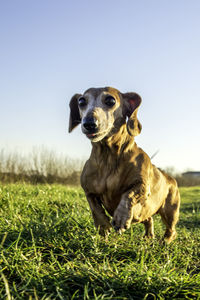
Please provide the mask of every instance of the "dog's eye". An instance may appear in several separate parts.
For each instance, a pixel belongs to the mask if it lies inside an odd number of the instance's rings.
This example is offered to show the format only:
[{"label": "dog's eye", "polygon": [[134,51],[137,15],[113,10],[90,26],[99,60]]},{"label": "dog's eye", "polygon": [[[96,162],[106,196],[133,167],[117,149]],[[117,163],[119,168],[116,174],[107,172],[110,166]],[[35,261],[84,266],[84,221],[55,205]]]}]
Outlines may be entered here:
[{"label": "dog's eye", "polygon": [[83,97],[82,97],[78,99],[78,103],[80,107],[82,107],[86,106],[87,102],[85,98]]},{"label": "dog's eye", "polygon": [[116,102],[114,98],[111,96],[107,96],[104,101],[106,105],[110,107],[114,106]]}]

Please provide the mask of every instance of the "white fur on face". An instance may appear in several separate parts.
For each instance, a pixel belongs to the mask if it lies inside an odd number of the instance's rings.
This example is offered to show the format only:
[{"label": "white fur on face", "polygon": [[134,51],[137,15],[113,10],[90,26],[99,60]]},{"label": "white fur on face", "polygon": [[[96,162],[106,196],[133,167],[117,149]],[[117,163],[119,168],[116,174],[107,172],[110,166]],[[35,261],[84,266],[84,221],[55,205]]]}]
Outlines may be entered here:
[{"label": "white fur on face", "polygon": [[90,93],[87,93],[82,96],[87,100],[87,107],[82,109],[83,108],[79,108],[80,110],[80,114],[82,119],[86,117],[89,113],[93,113],[97,108],[102,108],[103,111],[107,110],[106,109],[105,105],[103,104],[102,99],[104,95],[110,95],[110,94],[106,92],[102,92],[96,97],[94,97],[94,95]]},{"label": "white fur on face", "polygon": [[[92,93],[87,92],[82,96],[87,100],[87,104],[84,108],[79,107],[80,114],[82,122],[81,125],[82,132],[87,135],[88,138],[95,142],[102,140],[104,137],[108,135],[112,128],[115,120],[114,115],[114,113],[119,106],[119,104],[116,100],[116,104],[112,107],[108,107],[103,101],[107,94],[109,97],[111,94],[105,91],[104,91],[95,97]],[[97,132],[96,134],[91,136],[92,135],[87,134],[87,132],[84,127],[83,124],[84,119],[88,117],[86,116],[93,116],[97,121],[98,127]]]}]

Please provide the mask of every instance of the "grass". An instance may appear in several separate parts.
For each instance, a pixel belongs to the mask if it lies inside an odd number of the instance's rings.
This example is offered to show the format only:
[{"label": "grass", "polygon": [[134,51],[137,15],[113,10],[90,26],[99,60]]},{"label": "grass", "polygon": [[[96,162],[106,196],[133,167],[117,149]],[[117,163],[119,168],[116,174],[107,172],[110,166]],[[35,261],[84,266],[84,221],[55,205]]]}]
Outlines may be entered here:
[{"label": "grass", "polygon": [[200,187],[186,188],[180,188],[182,199],[180,221],[177,227],[178,237],[170,246],[163,245],[161,241],[164,229],[159,216],[154,216],[156,237],[154,241],[146,241],[142,240],[143,228],[141,224],[136,225],[120,236],[112,232],[107,240],[100,237],[95,231],[89,208],[82,190],[78,188],[71,188],[59,185],[46,185],[0,184],[0,191],[0,299],[117,299],[200,299]]}]

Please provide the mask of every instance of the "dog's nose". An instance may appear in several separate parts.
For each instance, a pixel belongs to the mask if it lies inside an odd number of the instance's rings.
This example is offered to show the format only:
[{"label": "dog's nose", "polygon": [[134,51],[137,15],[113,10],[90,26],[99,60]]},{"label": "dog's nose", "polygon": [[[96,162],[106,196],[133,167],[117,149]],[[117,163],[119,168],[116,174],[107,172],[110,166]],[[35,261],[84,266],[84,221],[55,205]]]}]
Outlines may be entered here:
[{"label": "dog's nose", "polygon": [[89,118],[85,118],[83,121],[83,126],[87,131],[91,132],[96,130],[97,129],[97,125],[98,125],[97,119],[96,119],[92,117],[87,117]]}]

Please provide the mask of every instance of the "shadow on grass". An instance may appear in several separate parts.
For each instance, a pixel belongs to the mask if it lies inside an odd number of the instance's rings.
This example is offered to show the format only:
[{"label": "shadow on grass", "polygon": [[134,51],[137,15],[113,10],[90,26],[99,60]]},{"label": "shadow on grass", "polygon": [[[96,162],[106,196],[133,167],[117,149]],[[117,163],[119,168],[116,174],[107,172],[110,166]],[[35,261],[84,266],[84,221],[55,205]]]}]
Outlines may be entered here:
[{"label": "shadow on grass", "polygon": [[181,206],[180,211],[184,213],[184,214],[198,212],[200,213],[200,201],[195,201],[197,202],[187,203],[181,204]]},{"label": "shadow on grass", "polygon": [[190,216],[192,217],[188,217],[188,219],[180,219],[178,224],[179,228],[185,228],[191,230],[198,229],[200,226],[200,218],[198,218],[195,216]]},{"label": "shadow on grass", "polygon": [[186,203],[185,203],[181,205],[180,213],[179,224],[178,222],[179,227],[184,227],[188,229],[192,229],[199,228],[200,226],[200,201],[196,201],[198,202]]},{"label": "shadow on grass", "polygon": [[[147,300],[156,299],[170,299],[174,298],[179,299],[193,299],[192,297],[198,296],[199,288],[198,284],[190,283],[186,286],[181,287],[174,283],[167,283],[163,285],[163,282],[156,278],[153,279],[151,283],[148,283],[145,275],[143,276],[134,275],[125,282],[117,276],[103,278],[100,275],[99,278],[94,278],[90,275],[91,276],[77,276],[71,275],[60,287],[61,291],[63,291],[65,295],[66,291],[70,297],[77,291],[77,297],[74,299],[80,299],[83,294],[87,291],[88,298],[93,299],[94,295],[103,296],[101,299],[149,299]],[[162,298],[158,297],[161,296]]]},{"label": "shadow on grass", "polygon": [[[199,294],[199,283],[189,282],[185,285],[174,282],[167,282],[163,285],[163,281],[156,278],[152,279],[151,283],[148,283],[146,276],[142,276],[134,275],[126,281],[119,277],[119,275],[105,276],[104,277],[100,274],[91,273],[85,274],[87,271],[83,269],[79,269],[79,273],[75,274],[71,272],[60,272],[60,276],[46,276],[42,278],[42,284],[34,279],[30,281],[29,286],[27,286],[27,296],[33,295],[32,288],[36,289],[38,296],[42,298],[45,296],[51,295],[50,299],[117,299],[136,299],[134,300],[147,299],[149,300],[154,299],[196,299]],[[15,290],[13,294],[14,296]]]},{"label": "shadow on grass", "polygon": [[[112,244],[106,248],[105,242],[83,221],[80,222],[69,216],[67,218],[53,219],[52,226],[38,221],[30,221],[20,232],[16,230],[8,232],[7,236],[3,235],[0,236],[0,242],[5,238],[4,243],[2,243],[3,251],[9,253],[10,251],[14,253],[18,248],[24,250],[31,249],[34,254],[34,248],[42,254],[42,262],[49,270],[48,274],[41,274],[39,279],[37,274],[24,282],[17,269],[7,268],[5,271],[5,275],[8,279],[13,297],[19,298],[23,295],[24,299],[34,295],[35,288],[39,298],[48,297],[55,299],[98,299],[118,299],[156,299],[160,297],[164,297],[164,299],[183,298],[189,297],[191,299],[196,296],[199,288],[194,282],[187,282],[187,286],[179,286],[177,282],[169,282],[163,283],[163,279],[152,274],[152,278],[149,279],[146,273],[140,274],[139,271],[133,271],[127,276],[122,273],[118,273],[114,267],[106,269],[102,273],[95,269],[98,263],[102,264],[105,257],[109,257],[109,263],[126,262],[136,260],[138,248],[126,249],[120,246],[116,250]],[[50,266],[60,264],[59,269],[51,270]],[[72,261],[73,267],[67,269],[68,263]],[[20,286],[21,292],[14,287],[14,284]],[[91,267],[88,269],[88,260]]]},{"label": "shadow on grass", "polygon": [[[153,295],[157,294],[151,291],[153,290],[144,283],[144,278],[130,278],[129,282],[125,282],[117,276],[113,275],[112,277],[107,276],[103,277],[99,274],[84,274],[84,273],[80,275],[76,274],[71,274],[63,280],[61,279],[59,287],[60,294],[64,297],[68,296],[70,300],[74,295],[74,299],[95,299],[94,297],[95,295],[99,297],[98,299],[143,299],[146,295],[151,293],[152,295],[145,299],[154,299]],[[53,282],[52,289],[47,292],[51,293],[55,287]],[[84,270],[81,271],[84,272]]]}]

